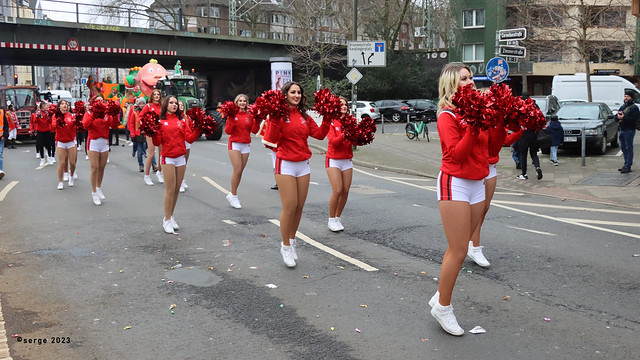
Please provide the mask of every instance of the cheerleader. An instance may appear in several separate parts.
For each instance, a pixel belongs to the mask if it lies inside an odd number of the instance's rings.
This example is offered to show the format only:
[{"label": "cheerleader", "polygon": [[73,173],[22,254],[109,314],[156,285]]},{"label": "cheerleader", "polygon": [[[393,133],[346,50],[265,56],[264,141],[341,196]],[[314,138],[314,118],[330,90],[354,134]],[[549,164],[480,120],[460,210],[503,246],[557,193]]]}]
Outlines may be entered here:
[{"label": "cheerleader", "polygon": [[[185,104],[181,101],[179,101],[179,109],[183,116],[187,122],[190,128],[194,129],[194,123],[192,119],[186,114],[186,109]],[[190,154],[191,145],[189,142],[185,141],[186,152],[185,157],[186,162],[188,165],[188,162]],[[179,192],[185,192],[188,187],[188,186],[185,179],[183,177],[183,179],[180,186]]]},{"label": "cheerleader", "polygon": [[[75,137],[76,137],[76,128],[75,119],[69,111],[71,107],[69,102],[65,100],[60,100],[57,105],[57,110],[63,114],[63,120],[59,121],[58,117],[54,115],[51,122],[50,129],[55,129],[55,138],[57,150],[58,162],[57,174],[59,182],[57,187],[58,191],[63,189],[63,181],[67,180],[70,187],[74,186],[74,176],[76,168],[77,152]],[[65,168],[68,162],[70,174],[66,179],[64,178]]]},{"label": "cheerleader", "polygon": [[[146,184],[151,186],[154,185],[149,174],[152,166],[156,174],[159,184],[164,182],[160,163],[156,168],[155,161],[155,147],[151,137],[147,136],[146,138],[147,144],[147,150],[148,157],[145,164],[145,171],[144,180]],[[151,93],[147,104],[139,114],[141,119],[147,112],[152,111],[159,115],[160,115],[162,100],[162,95],[160,90],[154,89]]]},{"label": "cheerleader", "polygon": [[329,216],[328,226],[330,230],[336,232],[344,230],[340,217],[346,204],[352,180],[353,169],[352,160],[353,155],[352,144],[344,139],[342,133],[342,126],[341,122],[348,111],[348,107],[346,98],[340,96],[341,108],[342,115],[341,119],[333,119],[330,129],[327,135],[328,141],[328,145],[325,164],[327,175],[331,184],[332,192],[329,202]]},{"label": "cheerleader", "polygon": [[[40,166],[44,166],[47,161],[49,165],[53,165],[51,141],[50,139],[51,135],[51,121],[48,117],[46,112],[49,104],[43,101],[38,105],[38,110],[31,115],[31,119],[30,121],[36,136],[36,149],[40,158]],[[45,159],[45,148],[47,152],[47,156]]]},{"label": "cheerleader", "polygon": [[458,324],[451,305],[452,292],[458,275],[468,251],[468,242],[479,223],[485,208],[485,194],[484,179],[489,173],[489,165],[488,136],[486,132],[467,125],[453,113],[452,97],[460,87],[473,83],[471,69],[462,63],[450,63],[443,68],[439,81],[439,103],[437,127],[442,149],[442,162],[437,181],[437,198],[443,226],[448,245],[443,258],[438,290],[429,301],[432,316],[437,320],[445,331],[453,335],[460,336],[465,332]]},{"label": "cheerleader", "polygon": [[[83,126],[88,132],[88,142],[89,144],[88,153],[90,165],[90,179],[92,191],[92,200],[95,205],[100,205],[105,198],[101,188],[105,169],[109,154],[109,148],[108,139],[110,130],[118,127],[119,123],[118,118],[105,114],[103,118],[94,117],[93,112],[88,112],[84,115],[83,122]],[[103,102],[102,96],[98,96],[92,101],[99,102]]]},{"label": "cheerleader", "polygon": [[161,159],[163,171],[165,179],[165,192],[163,201],[164,209],[164,217],[162,223],[163,228],[166,233],[173,234],[180,228],[173,216],[179,194],[179,189],[186,171],[186,149],[185,142],[193,143],[201,135],[201,131],[197,130],[192,130],[179,108],[178,100],[175,96],[171,95],[163,99],[160,115],[160,126],[158,132],[152,136],[154,146],[161,146]]},{"label": "cheerleader", "polygon": [[289,81],[283,85],[282,90],[289,108],[287,118],[269,120],[263,143],[277,148],[276,157],[276,180],[281,198],[282,208],[280,222],[282,241],[280,250],[284,263],[289,267],[295,267],[297,258],[295,235],[298,229],[307,195],[310,181],[310,172],[309,159],[312,154],[309,148],[307,140],[309,136],[321,140],[327,135],[330,125],[329,119],[323,120],[322,125],[318,126],[315,121],[306,114],[307,108],[307,99],[300,84]]},{"label": "cheerleader", "polygon": [[235,97],[234,103],[239,107],[239,111],[234,118],[228,118],[225,127],[225,132],[229,135],[228,152],[233,169],[231,180],[231,191],[226,197],[231,206],[237,209],[241,209],[241,205],[237,195],[237,190],[242,177],[243,171],[248,161],[250,153],[251,133],[257,133],[260,125],[247,111],[249,102],[247,95],[240,94]]}]

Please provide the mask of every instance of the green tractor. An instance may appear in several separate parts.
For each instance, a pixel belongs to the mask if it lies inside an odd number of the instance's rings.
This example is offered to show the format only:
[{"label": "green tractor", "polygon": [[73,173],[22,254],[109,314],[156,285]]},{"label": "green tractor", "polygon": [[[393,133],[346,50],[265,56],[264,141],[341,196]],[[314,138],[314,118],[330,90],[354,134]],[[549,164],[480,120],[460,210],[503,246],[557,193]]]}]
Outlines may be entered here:
[{"label": "green tractor", "polygon": [[193,76],[189,75],[170,74],[165,77],[158,80],[156,87],[162,91],[163,96],[173,95],[185,104],[186,111],[194,107],[199,107],[206,111],[208,115],[211,115],[218,123],[218,129],[212,135],[206,135],[208,140],[219,140],[224,129],[225,121],[217,110],[210,110],[205,108],[205,103],[207,99],[206,93],[201,87],[197,78]]}]

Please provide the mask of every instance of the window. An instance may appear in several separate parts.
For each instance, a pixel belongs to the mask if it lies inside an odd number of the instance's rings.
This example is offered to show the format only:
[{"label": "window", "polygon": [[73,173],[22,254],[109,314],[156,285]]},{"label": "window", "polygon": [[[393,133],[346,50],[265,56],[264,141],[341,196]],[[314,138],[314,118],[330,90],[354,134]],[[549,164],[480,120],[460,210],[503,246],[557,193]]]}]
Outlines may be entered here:
[{"label": "window", "polygon": [[283,35],[282,33],[274,32],[272,34],[272,39],[277,40],[283,40]]},{"label": "window", "polygon": [[484,44],[462,44],[462,62],[484,62]]},{"label": "window", "polygon": [[211,6],[209,9],[209,17],[214,18],[220,18],[220,7],[215,6]]},{"label": "window", "polygon": [[261,38],[266,39],[267,37],[267,33],[264,31],[258,30],[256,31],[255,32],[255,37],[257,38]]},{"label": "window", "polygon": [[543,27],[556,27],[563,26],[564,22],[563,13],[563,9],[558,6],[551,6],[539,7],[537,6],[530,9],[531,23],[532,26]]},{"label": "window", "polygon": [[476,9],[472,10],[463,10],[463,28],[471,28],[484,27],[485,23],[484,14],[484,9]]},{"label": "window", "polygon": [[283,15],[279,14],[273,14],[271,17],[271,23],[276,24],[283,24],[285,23],[285,19]]},{"label": "window", "polygon": [[531,61],[538,62],[562,62],[563,50],[561,46],[558,42],[544,41],[540,41],[531,44],[528,48],[529,57]]},{"label": "window", "polygon": [[614,28],[624,28],[626,23],[626,13],[625,9],[609,9],[594,7],[592,11],[593,13],[591,21],[593,26],[599,27]]},{"label": "window", "polygon": [[220,35],[221,32],[221,28],[217,26],[210,26],[209,28],[209,32],[212,34]]},{"label": "window", "polygon": [[245,29],[246,30],[241,30],[240,32],[240,36],[243,37],[251,37],[251,30]]},{"label": "window", "polygon": [[600,44],[594,44],[594,47],[589,51],[590,58],[590,62],[595,63],[603,63],[624,62],[624,45],[617,45],[602,43]]}]

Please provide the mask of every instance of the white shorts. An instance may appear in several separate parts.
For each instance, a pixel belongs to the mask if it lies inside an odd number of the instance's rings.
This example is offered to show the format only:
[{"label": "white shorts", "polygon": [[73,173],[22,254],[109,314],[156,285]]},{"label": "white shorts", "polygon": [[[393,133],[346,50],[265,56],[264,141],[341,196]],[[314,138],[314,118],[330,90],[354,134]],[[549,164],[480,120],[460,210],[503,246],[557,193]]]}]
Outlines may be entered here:
[{"label": "white shorts", "polygon": [[497,176],[497,173],[496,164],[489,164],[489,173],[485,178],[485,179],[489,179],[493,178]]},{"label": "white shorts", "polygon": [[64,149],[68,149],[76,147],[76,142],[74,139],[73,141],[67,142],[63,142],[57,141],[56,143],[56,147]]},{"label": "white shorts", "polygon": [[284,160],[278,158],[276,159],[275,174],[278,175],[288,175],[293,176],[297,178],[310,174],[310,169],[309,160],[307,160],[296,162]]},{"label": "white shorts", "polygon": [[191,144],[189,142],[185,141],[185,146],[188,151],[191,147]]},{"label": "white shorts", "polygon": [[250,153],[250,143],[228,142],[228,150],[235,150],[240,151],[241,154],[246,154]]},{"label": "white shorts", "polygon": [[276,166],[276,151],[270,150],[271,155],[272,159],[272,166],[274,170]]},{"label": "white shorts", "polygon": [[9,140],[16,139],[17,137],[17,128],[15,129],[9,130],[8,140],[9,138]]},{"label": "white shorts", "polygon": [[353,167],[352,159],[331,159],[327,157],[325,157],[325,167],[328,168],[337,168],[341,171],[346,171],[344,170],[352,169]]},{"label": "white shorts", "polygon": [[186,159],[185,155],[184,155],[177,157],[173,158],[161,156],[161,164],[163,165],[167,164],[172,165],[176,166],[174,167],[185,166],[186,164]]},{"label": "white shorts", "polygon": [[99,152],[100,153],[109,151],[108,139],[104,138],[99,138],[97,139],[91,139],[89,142],[89,151]]},{"label": "white shorts", "polygon": [[480,180],[473,180],[458,178],[442,172],[440,172],[437,181],[437,201],[445,200],[462,201],[467,202],[472,205],[481,202],[485,200],[485,190],[484,179]]}]

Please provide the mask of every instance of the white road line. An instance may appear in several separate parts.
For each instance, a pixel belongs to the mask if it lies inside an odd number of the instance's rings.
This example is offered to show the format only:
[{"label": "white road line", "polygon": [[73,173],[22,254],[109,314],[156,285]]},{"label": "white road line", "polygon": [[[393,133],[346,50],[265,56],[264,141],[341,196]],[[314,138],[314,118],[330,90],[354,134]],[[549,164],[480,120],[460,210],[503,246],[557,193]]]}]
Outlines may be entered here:
[{"label": "white road line", "polygon": [[[307,243],[340,259],[350,263],[361,268],[366,271],[378,271],[378,269],[367,264],[359,260],[353,258],[329,247],[314,240],[305,235],[298,231],[297,230],[296,236]],[[277,219],[270,219],[269,221],[279,227],[280,223]]]},{"label": "white road line", "polygon": [[640,227],[640,223],[634,222],[623,222],[611,221],[601,220],[587,219],[565,218],[561,218],[569,221],[573,221],[581,223],[586,223],[604,225],[622,226],[635,227]]},{"label": "white road line", "polygon": [[209,182],[212,186],[216,188],[224,194],[228,194],[230,191],[221,186],[207,176],[203,176],[205,177],[201,177],[206,181]]},{"label": "white road line", "polygon": [[397,180],[394,178],[382,176],[374,174],[364,171],[360,169],[354,168],[355,171],[362,173],[369,176],[391,181],[413,187],[426,190],[435,191],[436,188],[433,186],[425,186],[413,184],[405,181]]},{"label": "white road line", "polygon": [[502,204],[515,205],[537,207],[550,208],[554,208],[566,210],[574,210],[596,212],[601,213],[605,212],[608,213],[621,214],[636,215],[640,215],[640,211],[620,210],[604,209],[581,207],[576,207],[560,205],[542,204],[520,202],[496,200],[492,200],[492,204]]},{"label": "white road line", "polygon": [[1,192],[0,190],[0,201],[3,201],[6,196],[11,189],[16,186],[19,182],[20,181],[12,181],[6,186],[4,188]]},{"label": "white road line", "polygon": [[235,221],[231,220],[223,220],[221,221],[227,224],[234,225],[238,224]]},{"label": "white road line", "polygon": [[529,229],[521,228],[512,226],[508,226],[508,227],[519,230],[524,231],[525,231],[542,235],[546,235],[555,236],[557,235],[552,233],[540,231]]}]

